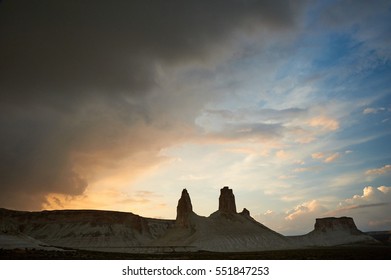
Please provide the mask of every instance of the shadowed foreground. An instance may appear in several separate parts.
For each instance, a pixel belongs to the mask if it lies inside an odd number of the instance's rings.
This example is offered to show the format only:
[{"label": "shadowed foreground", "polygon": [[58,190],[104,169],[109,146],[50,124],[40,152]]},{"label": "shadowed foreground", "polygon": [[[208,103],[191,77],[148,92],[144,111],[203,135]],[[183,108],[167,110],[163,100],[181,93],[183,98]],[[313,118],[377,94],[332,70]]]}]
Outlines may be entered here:
[{"label": "shadowed foreground", "polygon": [[122,253],[102,252],[82,250],[49,251],[41,250],[22,250],[18,249],[10,250],[6,250],[0,249],[0,259],[6,259],[21,260],[26,259],[30,260],[34,259],[45,260],[55,259],[64,260],[100,260],[104,259],[111,260],[125,260],[140,259],[144,260],[153,259],[157,259],[162,260],[166,259],[219,260],[221,259],[226,260],[232,259],[236,260],[245,259],[289,260],[391,260],[391,246],[386,246],[380,245],[378,246],[342,246],[314,248],[290,250],[281,250],[254,252],[236,252],[232,253],[212,252],[178,252],[159,254],[134,254]]}]

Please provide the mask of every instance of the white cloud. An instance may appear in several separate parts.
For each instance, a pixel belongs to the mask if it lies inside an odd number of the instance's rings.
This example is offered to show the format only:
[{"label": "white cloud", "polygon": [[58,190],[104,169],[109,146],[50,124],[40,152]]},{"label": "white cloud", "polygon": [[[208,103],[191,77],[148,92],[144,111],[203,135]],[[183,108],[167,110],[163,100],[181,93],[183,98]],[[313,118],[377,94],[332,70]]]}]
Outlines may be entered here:
[{"label": "white cloud", "polygon": [[358,228],[365,231],[372,230],[387,230],[391,225],[391,187],[385,186],[376,187],[368,186],[363,189],[362,194],[357,194],[349,198],[343,200],[338,203],[338,200],[332,199],[335,203],[330,202],[330,199],[322,200],[315,199],[303,202],[284,212],[278,212],[269,210],[262,214],[254,216],[255,218],[265,225],[286,235],[299,234],[304,234],[310,232],[313,228],[314,223],[316,218],[331,216],[348,216],[353,217]]},{"label": "white cloud", "polygon": [[298,177],[295,175],[282,175],[278,176],[278,179],[283,180],[287,180],[292,179]]},{"label": "white cloud", "polygon": [[339,152],[334,153],[332,154],[328,154],[321,152],[315,152],[317,153],[312,153],[311,156],[314,159],[321,160],[326,163],[330,163],[333,162],[341,156]]},{"label": "white cloud", "polygon": [[341,205],[359,205],[367,203],[376,203],[391,202],[391,187],[383,186],[381,186],[377,188],[375,188],[371,186],[368,186],[363,189],[363,194],[361,195],[355,195],[351,198],[345,200]]},{"label": "white cloud", "polygon": [[364,180],[364,178],[361,173],[351,172],[347,172],[349,173],[342,173],[344,174],[334,176],[331,180],[329,184],[330,187],[344,187],[358,185]]},{"label": "white cloud", "polygon": [[385,194],[387,194],[391,192],[391,187],[381,186],[377,188],[378,190]]},{"label": "white cloud", "polygon": [[183,181],[194,181],[205,180],[209,178],[209,176],[196,175],[192,174],[186,174],[188,175],[183,175],[178,178],[178,180]]},{"label": "white cloud", "polygon": [[284,150],[278,150],[276,153],[276,157],[280,159],[286,159],[290,158],[290,154]]},{"label": "white cloud", "polygon": [[308,125],[312,127],[317,127],[323,129],[321,130],[330,131],[334,131],[338,129],[339,129],[340,126],[338,121],[335,119],[331,118],[327,116],[318,116],[313,118],[312,118],[308,121]]},{"label": "white cloud", "polygon": [[316,200],[310,200],[297,205],[292,209],[288,210],[284,212],[277,212],[269,210],[262,214],[256,216],[255,218],[264,224],[272,229],[284,234],[288,235],[297,234],[304,234],[309,232],[313,229],[314,223],[316,218],[323,217],[328,210],[320,201]]},{"label": "white cloud", "polygon": [[368,114],[375,114],[381,111],[385,111],[386,109],[383,107],[378,108],[374,108],[368,107],[369,108],[365,108],[363,111],[363,114],[367,115]]},{"label": "white cloud", "polygon": [[319,152],[315,153],[314,153],[310,156],[314,159],[320,159],[324,158],[325,155],[323,154],[325,153]]},{"label": "white cloud", "polygon": [[329,163],[333,162],[340,157],[340,155],[337,151],[337,153],[335,153],[327,157],[324,161],[325,163]]},{"label": "white cloud", "polygon": [[387,173],[391,171],[391,165],[386,165],[380,168],[367,170],[365,173],[365,175],[371,176],[382,175]]},{"label": "white cloud", "polygon": [[391,226],[391,187],[385,186],[376,187],[368,186],[363,189],[362,194],[357,194],[339,203],[338,207],[335,210],[328,213],[330,215],[336,215],[340,216],[344,215],[353,217],[359,229],[366,231],[369,230],[388,230]]},{"label": "white cloud", "polygon": [[298,173],[306,172],[311,171],[318,171],[322,168],[319,166],[311,166],[309,167],[303,167],[295,168],[293,171],[293,172]]},{"label": "white cloud", "polygon": [[321,205],[318,200],[310,200],[312,201],[305,202],[297,206],[292,210],[287,212],[288,215],[284,219],[287,220],[291,221],[301,219],[308,216],[313,216],[314,213],[319,213],[317,214],[324,213],[326,209],[326,208]]}]

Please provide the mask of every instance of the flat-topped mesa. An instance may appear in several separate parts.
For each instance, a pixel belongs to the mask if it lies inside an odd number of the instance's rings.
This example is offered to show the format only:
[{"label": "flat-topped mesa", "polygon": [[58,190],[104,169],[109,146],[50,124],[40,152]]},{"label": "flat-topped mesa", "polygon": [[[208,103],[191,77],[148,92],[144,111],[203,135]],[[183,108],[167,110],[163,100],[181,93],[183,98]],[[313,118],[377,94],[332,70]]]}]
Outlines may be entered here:
[{"label": "flat-topped mesa", "polygon": [[314,230],[316,232],[322,232],[339,231],[348,232],[352,234],[358,234],[362,233],[357,228],[354,221],[351,217],[342,217],[338,218],[332,217],[329,217],[325,218],[317,218],[315,223]]},{"label": "flat-topped mesa", "polygon": [[231,213],[235,214],[237,213],[236,208],[235,198],[232,190],[227,186],[226,186],[221,189],[220,188],[219,207],[219,211],[220,211],[224,213]]},{"label": "flat-topped mesa", "polygon": [[181,197],[178,202],[177,209],[176,225],[183,227],[188,227],[189,225],[189,219],[188,219],[190,214],[193,213],[191,201],[190,197],[186,189],[183,189]]}]

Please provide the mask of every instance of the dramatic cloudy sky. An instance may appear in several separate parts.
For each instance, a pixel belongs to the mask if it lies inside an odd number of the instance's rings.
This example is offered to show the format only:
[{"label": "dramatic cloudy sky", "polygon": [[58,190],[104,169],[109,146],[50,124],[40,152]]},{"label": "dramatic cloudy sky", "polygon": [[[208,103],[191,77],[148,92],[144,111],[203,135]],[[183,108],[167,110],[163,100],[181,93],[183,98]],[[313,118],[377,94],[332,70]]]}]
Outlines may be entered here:
[{"label": "dramatic cloudy sky", "polygon": [[23,210],[85,208],[127,211],[150,217],[175,218],[177,201],[183,187],[188,188],[196,214],[207,216],[217,209],[219,189],[226,185],[234,189],[238,210],[246,207],[257,220],[286,235],[311,231],[316,217],[335,216],[352,216],[361,230],[391,229],[391,1],[295,1],[217,0],[171,1],[5,0],[0,3],[0,207]]}]

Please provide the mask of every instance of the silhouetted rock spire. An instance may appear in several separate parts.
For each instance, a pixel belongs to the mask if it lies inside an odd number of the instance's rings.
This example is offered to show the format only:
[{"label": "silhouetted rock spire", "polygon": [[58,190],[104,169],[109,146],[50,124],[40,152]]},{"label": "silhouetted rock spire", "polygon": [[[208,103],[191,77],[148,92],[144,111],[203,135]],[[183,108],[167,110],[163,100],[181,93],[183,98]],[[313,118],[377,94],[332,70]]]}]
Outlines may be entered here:
[{"label": "silhouetted rock spire", "polygon": [[236,208],[235,197],[234,197],[232,189],[231,189],[227,186],[226,186],[221,189],[220,188],[219,207],[219,211],[226,213],[237,213],[236,210]]},{"label": "silhouetted rock spire", "polygon": [[177,211],[176,224],[183,227],[188,227],[189,225],[189,214],[193,212],[192,210],[192,206],[190,197],[186,189],[183,189],[181,197],[178,202],[177,209]]}]

